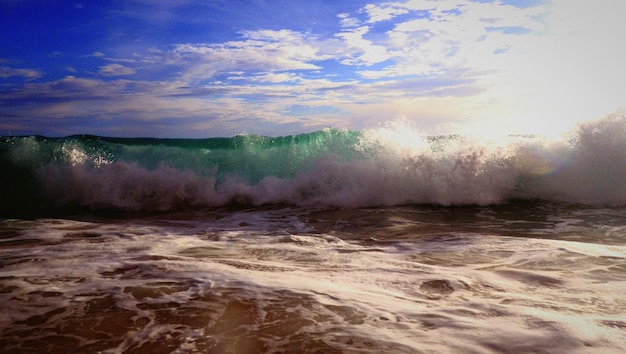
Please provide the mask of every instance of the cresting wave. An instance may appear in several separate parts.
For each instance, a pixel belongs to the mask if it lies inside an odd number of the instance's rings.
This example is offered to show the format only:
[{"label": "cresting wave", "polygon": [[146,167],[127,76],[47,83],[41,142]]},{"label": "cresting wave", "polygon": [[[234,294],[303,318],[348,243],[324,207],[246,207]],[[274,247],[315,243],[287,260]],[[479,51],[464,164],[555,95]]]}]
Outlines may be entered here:
[{"label": "cresting wave", "polygon": [[0,139],[1,201],[0,212],[4,214],[19,211],[78,207],[91,209],[164,210],[201,206],[286,204],[307,206],[358,207],[409,204],[465,205],[501,203],[511,199],[537,199],[589,204],[626,205],[626,114],[619,112],[597,121],[579,125],[576,131],[558,141],[536,136],[505,136],[490,138],[455,136],[425,137],[404,122],[392,122],[381,128],[359,131],[324,130],[308,134],[280,137],[244,135],[231,138],[193,139],[133,139],[75,136],[63,138],[25,137],[5,137]]}]

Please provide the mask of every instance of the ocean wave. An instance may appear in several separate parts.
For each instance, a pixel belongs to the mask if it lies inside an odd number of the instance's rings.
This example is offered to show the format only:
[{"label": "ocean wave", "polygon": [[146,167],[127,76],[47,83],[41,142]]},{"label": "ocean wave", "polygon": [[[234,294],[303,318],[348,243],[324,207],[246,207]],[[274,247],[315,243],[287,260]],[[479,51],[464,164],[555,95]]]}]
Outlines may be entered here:
[{"label": "ocean wave", "polygon": [[512,199],[535,199],[590,204],[626,205],[626,114],[619,112],[597,121],[580,124],[575,131],[559,139],[525,135],[485,137],[459,136],[425,136],[405,122],[391,122],[379,128],[360,131],[325,130],[307,134],[279,137],[241,135],[231,138],[193,139],[135,139],[76,136],[63,138],[27,137],[5,137],[0,140],[0,183],[4,197],[0,212],[76,207],[93,209],[162,210],[205,206],[282,204],[347,208],[403,204],[482,205],[502,203]]}]

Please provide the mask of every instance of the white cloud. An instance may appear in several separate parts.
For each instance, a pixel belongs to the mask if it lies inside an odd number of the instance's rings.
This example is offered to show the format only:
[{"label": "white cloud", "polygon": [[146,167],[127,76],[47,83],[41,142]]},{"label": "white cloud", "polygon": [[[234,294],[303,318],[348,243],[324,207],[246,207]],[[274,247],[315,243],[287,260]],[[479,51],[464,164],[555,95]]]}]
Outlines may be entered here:
[{"label": "white cloud", "polygon": [[385,46],[375,44],[371,41],[363,38],[363,36],[369,32],[370,28],[367,26],[361,26],[361,27],[347,31],[340,32],[335,36],[342,38],[348,50],[348,53],[342,61],[343,64],[350,65],[371,65],[385,61],[390,58],[390,56]]},{"label": "white cloud", "polygon": [[443,75],[447,70],[460,68],[497,71],[501,69],[503,58],[496,55],[501,53],[515,54],[528,51],[529,38],[545,30],[546,25],[541,19],[549,10],[543,6],[520,8],[499,3],[481,3],[464,0],[446,1],[420,1],[385,3],[377,5],[368,5],[362,10],[371,16],[368,22],[372,23],[394,19],[399,15],[410,14],[406,19],[392,22],[393,27],[382,36],[368,36],[371,40],[364,39],[373,29],[363,27],[339,34],[345,40],[348,47],[360,50],[360,55],[344,61],[348,64],[371,64],[390,59],[392,64],[382,69],[372,70],[363,70],[359,72],[364,78],[376,79],[414,75]]},{"label": "white cloud", "polygon": [[167,60],[171,63],[185,66],[182,76],[183,81],[192,82],[212,78],[221,73],[226,73],[234,70],[248,72],[268,72],[294,70],[313,70],[322,68],[312,62],[329,58],[329,56],[320,53],[320,49],[316,45],[316,39],[305,34],[287,30],[274,31],[268,30],[243,32],[243,40],[214,44],[183,44],[177,45]]},{"label": "white cloud", "polygon": [[5,78],[18,76],[19,77],[23,77],[29,80],[40,78],[42,74],[39,70],[31,69],[17,69],[6,67],[0,67],[0,77]]},{"label": "white cloud", "polygon": [[406,8],[400,4],[388,3],[384,3],[379,5],[369,4],[364,7],[363,11],[367,13],[369,17],[367,23],[374,23],[391,19],[399,15],[405,14],[409,12],[407,8]]},{"label": "white cloud", "polygon": [[285,83],[289,82],[293,83],[301,80],[300,76],[296,74],[292,73],[263,73],[265,74],[257,75],[250,78],[254,81],[272,83]]},{"label": "white cloud", "polygon": [[91,54],[87,55],[89,57],[104,57],[105,55],[105,54],[99,51],[95,51]]},{"label": "white cloud", "polygon": [[346,28],[350,28],[357,27],[361,25],[361,21],[357,19],[350,16],[350,15],[346,13],[342,13],[338,15],[339,20],[340,18],[340,23],[341,27]]},{"label": "white cloud", "polygon": [[135,70],[131,68],[118,64],[111,64],[107,65],[101,66],[100,65],[98,73],[101,75],[106,76],[124,76],[131,75],[135,73]]}]

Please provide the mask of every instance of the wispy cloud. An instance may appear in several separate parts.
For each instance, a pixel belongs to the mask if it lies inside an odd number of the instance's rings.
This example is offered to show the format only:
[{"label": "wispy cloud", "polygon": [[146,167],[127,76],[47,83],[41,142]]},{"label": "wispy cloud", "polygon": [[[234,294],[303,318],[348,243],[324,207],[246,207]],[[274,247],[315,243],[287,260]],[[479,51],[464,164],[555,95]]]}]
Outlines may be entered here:
[{"label": "wispy cloud", "polygon": [[313,62],[327,59],[331,57],[320,52],[315,43],[315,38],[306,34],[287,30],[261,30],[243,32],[241,41],[231,41],[215,44],[180,44],[175,46],[174,50],[165,54],[167,63],[178,65],[185,68],[180,79],[187,82],[196,82],[213,78],[219,74],[237,70],[247,72],[271,72],[295,70],[311,70],[322,69]]},{"label": "wispy cloud", "polygon": [[98,73],[101,75],[106,76],[126,76],[131,75],[135,73],[135,70],[131,68],[118,64],[111,64],[107,65],[101,66],[100,65]]},{"label": "wispy cloud", "polygon": [[23,77],[29,80],[38,79],[43,75],[40,71],[35,69],[14,68],[4,67],[0,67],[0,77],[4,78],[15,77]]}]

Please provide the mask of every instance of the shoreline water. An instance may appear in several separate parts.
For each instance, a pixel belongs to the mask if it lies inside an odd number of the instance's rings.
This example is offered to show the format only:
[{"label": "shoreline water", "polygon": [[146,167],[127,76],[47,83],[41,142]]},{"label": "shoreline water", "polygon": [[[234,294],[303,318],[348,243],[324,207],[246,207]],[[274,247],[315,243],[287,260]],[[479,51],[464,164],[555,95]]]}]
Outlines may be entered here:
[{"label": "shoreline water", "polygon": [[152,353],[284,353],[458,352],[617,353],[623,350],[626,328],[621,313],[626,304],[626,250],[625,209],[536,202],[519,202],[505,205],[460,207],[416,206],[351,209],[271,207],[199,209],[170,212],[106,215],[88,213],[60,218],[4,219],[0,227],[1,297],[6,306],[0,324],[0,346],[3,352]]}]

